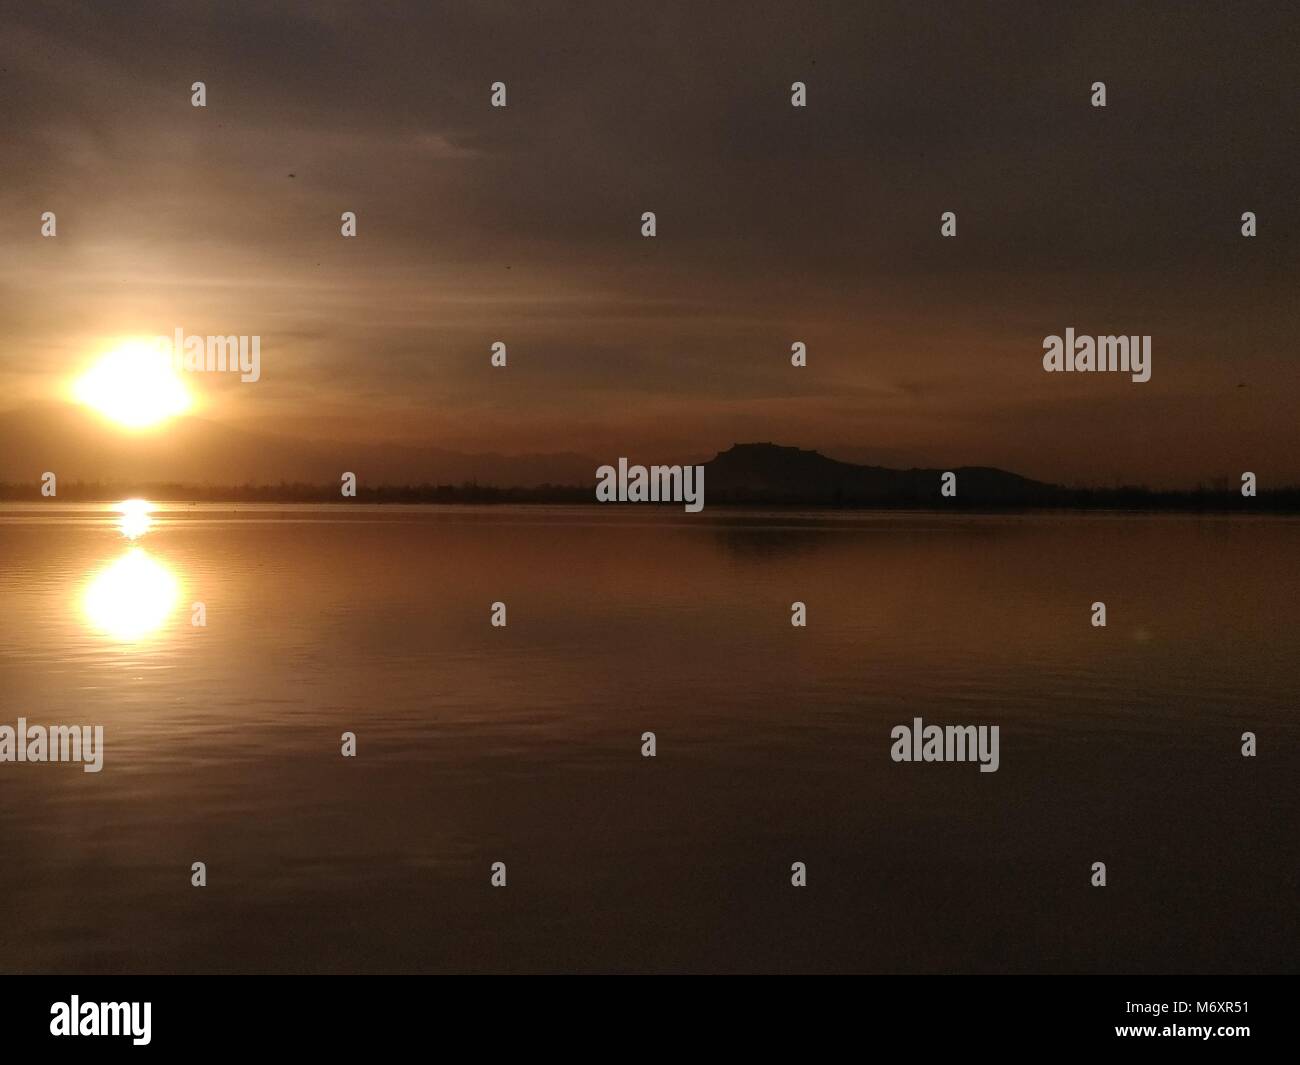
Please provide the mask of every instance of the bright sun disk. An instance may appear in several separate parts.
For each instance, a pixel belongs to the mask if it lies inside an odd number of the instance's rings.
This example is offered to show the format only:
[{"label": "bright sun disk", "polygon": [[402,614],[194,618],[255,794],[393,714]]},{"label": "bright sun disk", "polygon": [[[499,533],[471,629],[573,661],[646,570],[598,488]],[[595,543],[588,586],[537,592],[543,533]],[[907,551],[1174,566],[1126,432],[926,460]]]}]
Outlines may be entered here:
[{"label": "bright sun disk", "polygon": [[75,381],[72,392],[77,400],[124,427],[132,429],[146,428],[185,412],[192,404],[191,397],[167,354],[148,342],[128,342],[105,354]]}]

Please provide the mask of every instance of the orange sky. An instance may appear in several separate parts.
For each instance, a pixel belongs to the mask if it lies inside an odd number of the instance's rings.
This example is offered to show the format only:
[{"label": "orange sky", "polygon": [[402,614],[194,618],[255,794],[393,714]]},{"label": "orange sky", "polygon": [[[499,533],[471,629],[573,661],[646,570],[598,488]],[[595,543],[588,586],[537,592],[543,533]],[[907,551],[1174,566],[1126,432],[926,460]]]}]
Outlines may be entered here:
[{"label": "orange sky", "polygon": [[[262,379],[255,384],[195,377],[201,417],[232,428],[342,445],[415,444],[471,452],[707,457],[737,441],[770,440],[890,465],[997,465],[1048,481],[1182,485],[1253,469],[1268,483],[1300,482],[1297,369],[1295,32],[1280,12],[1238,22],[1193,11],[1120,12],[1087,26],[1035,5],[931,14],[906,6],[826,6],[813,13],[774,3],[739,24],[727,11],[668,6],[652,25],[632,5],[608,4],[566,22],[537,9],[445,8],[416,19],[339,22],[319,5],[289,5],[272,14],[176,13],[151,19],[105,6],[73,20],[20,11],[0,41],[7,105],[0,119],[7,173],[0,200],[0,420],[50,401],[91,356],[123,336],[172,332],[261,335]],[[1042,338],[1071,326],[1081,333],[1152,335],[1153,379],[1043,373]],[[500,78],[510,87],[506,110],[488,107],[488,85]],[[789,107],[789,83],[808,82],[809,108]],[[339,237],[340,211],[358,212],[358,238]],[[1087,87],[1108,81],[1108,108],[1090,108]],[[487,365],[492,341],[508,343],[508,369]],[[939,237],[941,211],[958,212],[958,237]],[[658,212],[659,236],[639,236],[641,211]],[[189,85],[205,79],[210,106],[190,107]],[[1240,236],[1241,211],[1258,213],[1259,237]],[[808,368],[789,366],[792,341],[808,343]],[[55,210],[59,236],[42,240],[38,219]],[[222,480],[220,452],[203,472]]]}]

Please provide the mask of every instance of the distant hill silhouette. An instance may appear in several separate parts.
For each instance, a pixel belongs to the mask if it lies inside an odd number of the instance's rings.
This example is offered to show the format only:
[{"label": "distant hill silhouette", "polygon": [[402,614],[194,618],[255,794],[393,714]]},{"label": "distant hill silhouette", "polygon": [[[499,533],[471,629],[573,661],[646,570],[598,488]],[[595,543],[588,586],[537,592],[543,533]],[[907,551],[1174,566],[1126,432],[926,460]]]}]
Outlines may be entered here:
[{"label": "distant hill silhouette", "polygon": [[[918,468],[902,469],[857,465],[828,458],[818,452],[768,443],[736,444],[705,464],[705,497],[707,502],[747,502],[851,506],[878,505],[928,505],[954,502],[940,495],[942,470]],[[949,472],[956,474],[957,498],[995,506],[1041,504],[1061,500],[1064,489],[989,467],[952,467]]]},{"label": "distant hill silhouette", "polygon": [[[958,466],[946,470],[926,468],[895,469],[849,463],[829,458],[818,452],[768,443],[736,444],[705,464],[705,505],[743,504],[851,507],[928,507],[953,509],[1039,508],[1273,512],[1300,512],[1300,488],[1293,486],[1260,490],[1257,497],[1243,498],[1238,482],[1224,477],[1210,486],[1181,491],[1156,491],[1140,486],[1119,486],[1112,488],[1073,488],[1037,481],[998,468]],[[941,496],[942,473],[956,474],[956,497]]]},{"label": "distant hill silhouette", "polygon": [[[349,502],[340,495],[339,471],[350,469],[358,474],[356,502],[399,503],[595,503],[597,460],[570,453],[513,456],[464,454],[430,448],[390,447],[377,443],[360,448],[328,447],[226,429],[201,419],[189,418],[155,438],[125,439],[60,407],[0,418],[0,500],[40,501],[40,471],[57,470],[59,501],[118,500],[135,494],[159,501],[230,502]],[[1295,512],[1300,511],[1300,488],[1262,489],[1257,498],[1242,498],[1237,484],[1224,477],[1193,491],[1153,491],[1143,487],[1073,488],[1037,481],[993,467],[955,466],[957,493],[953,499],[941,496],[941,468],[897,469],[839,461],[814,451],[770,443],[740,443],[705,461],[705,506],[732,505],[977,509],[1053,507]],[[215,454],[224,477],[204,476]]]}]

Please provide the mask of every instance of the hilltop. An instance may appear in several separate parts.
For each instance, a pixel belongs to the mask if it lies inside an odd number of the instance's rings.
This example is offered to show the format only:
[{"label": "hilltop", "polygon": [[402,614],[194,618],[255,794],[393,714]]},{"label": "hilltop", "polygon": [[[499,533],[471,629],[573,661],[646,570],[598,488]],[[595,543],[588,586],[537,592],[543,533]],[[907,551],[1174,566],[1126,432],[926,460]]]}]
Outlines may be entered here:
[{"label": "hilltop", "polygon": [[928,505],[953,502],[940,496],[941,475],[947,471],[956,474],[957,499],[991,505],[1018,505],[1039,504],[1061,500],[1064,489],[996,468],[956,466],[947,470],[922,468],[897,469],[852,464],[828,458],[819,452],[769,443],[735,444],[706,464],[705,490],[707,502],[761,502],[851,506],[870,505]]}]

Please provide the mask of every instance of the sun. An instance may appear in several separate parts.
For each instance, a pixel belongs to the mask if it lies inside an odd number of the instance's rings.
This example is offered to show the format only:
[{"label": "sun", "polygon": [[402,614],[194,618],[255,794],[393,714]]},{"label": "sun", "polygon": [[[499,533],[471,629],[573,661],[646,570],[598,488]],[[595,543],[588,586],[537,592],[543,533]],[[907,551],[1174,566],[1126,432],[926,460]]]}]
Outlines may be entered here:
[{"label": "sun", "polygon": [[143,429],[157,425],[188,410],[192,404],[192,398],[167,354],[158,347],[146,341],[129,341],[103,355],[74,381],[72,392],[75,399],[123,427],[130,429]]}]

